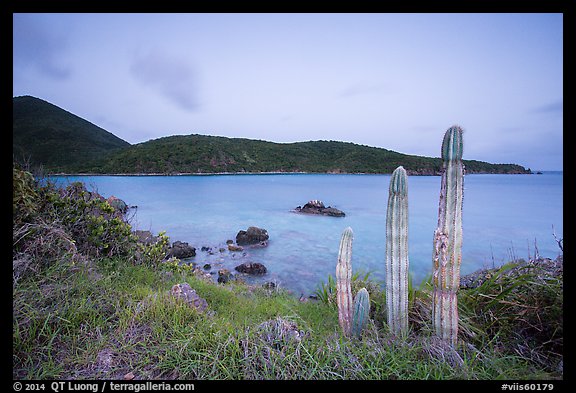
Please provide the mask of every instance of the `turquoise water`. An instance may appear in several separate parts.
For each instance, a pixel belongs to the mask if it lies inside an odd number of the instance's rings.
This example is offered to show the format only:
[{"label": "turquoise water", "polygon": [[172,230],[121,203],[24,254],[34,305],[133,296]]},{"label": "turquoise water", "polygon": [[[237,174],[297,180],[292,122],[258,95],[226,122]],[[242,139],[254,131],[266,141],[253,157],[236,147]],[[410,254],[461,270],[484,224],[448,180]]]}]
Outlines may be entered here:
[{"label": "turquoise water", "polygon": [[[211,263],[213,272],[223,267],[232,270],[241,262],[260,262],[267,266],[268,272],[265,276],[247,280],[254,282],[273,281],[297,294],[311,294],[330,274],[334,275],[341,232],[349,225],[354,231],[353,256],[353,271],[371,272],[373,279],[384,282],[385,236],[386,205],[390,175],[270,174],[266,175],[148,176],[76,176],[58,178],[58,182],[79,181],[106,197],[114,195],[137,207],[128,214],[133,227],[155,232],[166,230],[172,241],[182,240],[197,248],[197,255],[189,260],[200,265]],[[563,172],[549,172],[542,175],[468,175],[465,179],[463,222],[464,229],[462,275],[481,268],[501,265],[514,257],[527,258],[529,252],[533,256],[535,241],[541,256],[555,258],[560,251],[552,235],[552,225],[558,237],[563,235]],[[409,195],[409,234],[410,272],[416,285],[431,274],[432,240],[437,220],[440,176],[411,176],[408,181]],[[219,252],[219,248],[226,247],[226,240],[235,238],[237,232],[250,226],[266,228],[271,238],[266,248],[246,249],[243,253]],[[290,211],[312,199],[318,199],[345,212],[347,217],[339,218],[297,214]],[[212,247],[214,254],[199,250],[203,246]]]}]

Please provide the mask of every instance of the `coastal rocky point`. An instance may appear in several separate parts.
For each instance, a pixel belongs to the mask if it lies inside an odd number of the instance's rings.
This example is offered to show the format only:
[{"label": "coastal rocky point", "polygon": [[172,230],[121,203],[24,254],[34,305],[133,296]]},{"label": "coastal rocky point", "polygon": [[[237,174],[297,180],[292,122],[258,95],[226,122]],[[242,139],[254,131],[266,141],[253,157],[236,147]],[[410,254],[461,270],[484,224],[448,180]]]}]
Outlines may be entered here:
[{"label": "coastal rocky point", "polygon": [[338,209],[330,206],[326,207],[322,201],[318,200],[312,200],[307,202],[303,207],[299,206],[294,209],[295,212],[307,214],[318,215],[330,216],[335,217],[344,217],[345,213]]}]

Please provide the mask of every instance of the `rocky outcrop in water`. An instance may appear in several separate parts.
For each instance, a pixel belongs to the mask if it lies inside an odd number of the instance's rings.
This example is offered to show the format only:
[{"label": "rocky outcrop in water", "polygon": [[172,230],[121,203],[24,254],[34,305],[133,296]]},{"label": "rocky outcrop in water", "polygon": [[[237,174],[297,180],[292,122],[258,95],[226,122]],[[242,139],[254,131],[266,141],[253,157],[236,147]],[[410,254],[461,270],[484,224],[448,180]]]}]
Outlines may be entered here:
[{"label": "rocky outcrop in water", "polygon": [[196,249],[190,246],[187,242],[175,241],[172,246],[168,251],[167,257],[174,257],[179,259],[188,258],[196,256]]},{"label": "rocky outcrop in water", "polygon": [[269,237],[267,230],[252,226],[245,231],[241,229],[236,236],[236,244],[241,246],[246,245],[250,245],[267,246]]},{"label": "rocky outcrop in water", "polygon": [[318,200],[312,200],[308,202],[302,207],[300,206],[296,207],[294,211],[300,213],[316,215],[320,215],[336,217],[344,217],[345,213],[338,209],[330,206],[326,207],[322,201]]},{"label": "rocky outcrop in water", "polygon": [[267,271],[266,267],[263,264],[259,263],[252,263],[246,262],[248,263],[243,263],[235,267],[235,270],[241,273],[243,273],[253,275],[261,275],[266,273]]}]

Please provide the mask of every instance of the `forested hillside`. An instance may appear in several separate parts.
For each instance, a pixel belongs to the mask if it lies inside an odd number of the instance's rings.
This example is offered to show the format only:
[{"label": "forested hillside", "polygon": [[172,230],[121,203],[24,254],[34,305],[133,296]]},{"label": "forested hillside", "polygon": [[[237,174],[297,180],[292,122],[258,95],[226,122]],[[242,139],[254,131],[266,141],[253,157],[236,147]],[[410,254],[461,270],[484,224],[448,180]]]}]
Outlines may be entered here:
[{"label": "forested hillside", "polygon": [[42,165],[48,172],[75,172],[88,161],[102,158],[112,151],[130,146],[130,144],[109,132],[57,106],[43,100],[29,96],[13,97],[13,159],[19,162],[25,162],[33,166]]},{"label": "forested hillside", "polygon": [[[401,164],[411,174],[432,175],[439,174],[441,169],[441,159],[403,154],[386,149],[335,141],[314,141],[291,143],[276,143],[267,141],[199,135],[170,136],[132,145],[109,132],[61,108],[35,97],[25,96],[13,98],[13,157],[16,162],[24,163],[31,167],[42,166],[47,173],[147,174],[208,173],[310,172],[317,173],[390,173]],[[516,164],[494,164],[478,161],[465,161],[467,173],[531,173],[526,169]]]},{"label": "forested hillside", "polygon": [[[84,168],[86,172],[101,173],[209,173],[232,172],[300,172],[329,173],[390,173],[401,164],[411,174],[439,174],[441,169],[441,159],[407,155],[385,149],[335,141],[315,141],[291,143],[278,143],[256,140],[197,135],[166,137],[135,145],[112,154],[104,160],[92,163]],[[525,169],[519,165],[493,164],[477,161],[465,161],[468,173],[524,173]]]}]

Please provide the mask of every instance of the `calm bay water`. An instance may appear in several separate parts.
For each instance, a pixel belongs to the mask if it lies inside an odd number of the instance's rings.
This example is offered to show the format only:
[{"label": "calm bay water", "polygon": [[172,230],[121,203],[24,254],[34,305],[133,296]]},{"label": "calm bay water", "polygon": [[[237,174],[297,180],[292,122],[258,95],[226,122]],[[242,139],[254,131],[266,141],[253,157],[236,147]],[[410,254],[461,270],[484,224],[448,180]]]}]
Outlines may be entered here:
[{"label": "calm bay water", "polygon": [[[129,213],[133,227],[154,232],[166,231],[172,241],[184,241],[197,248],[197,255],[189,260],[201,266],[211,262],[213,272],[223,267],[234,272],[234,267],[243,262],[259,262],[265,264],[269,272],[262,277],[246,279],[250,282],[273,281],[297,294],[310,294],[330,275],[334,275],[341,232],[350,225],[354,232],[353,255],[353,271],[371,272],[372,279],[384,282],[385,236],[386,208],[390,175],[270,174],[266,175],[146,176],[81,176],[59,177],[57,182],[81,181],[104,196],[116,196],[137,207]],[[560,251],[552,235],[552,225],[558,237],[563,236],[563,172],[546,172],[542,175],[468,175],[465,179],[463,223],[464,228],[462,274],[470,273],[480,268],[500,265],[515,257],[527,258],[529,252],[533,256],[535,240],[541,256],[555,258]],[[410,272],[416,285],[432,273],[432,240],[437,220],[440,176],[410,176],[409,181],[409,244]],[[226,239],[234,239],[238,231],[251,226],[265,228],[271,236],[267,248],[247,249],[242,253],[217,250],[226,246]],[[290,211],[312,199],[318,199],[345,212],[346,218],[301,215]],[[203,245],[214,250],[212,254],[199,250]]]}]

